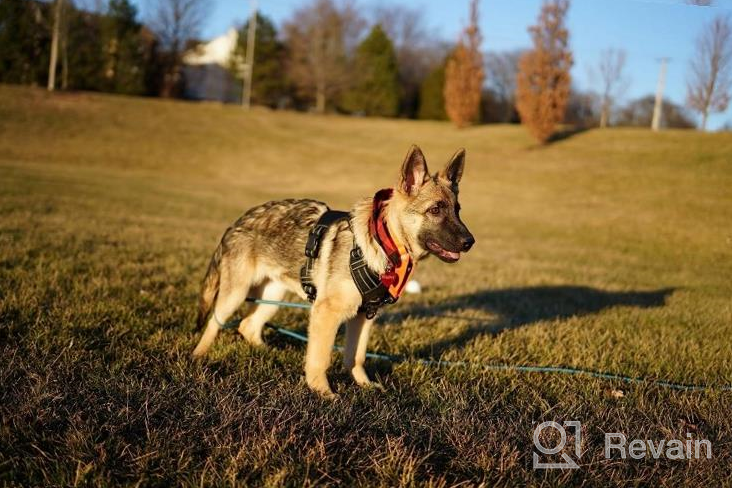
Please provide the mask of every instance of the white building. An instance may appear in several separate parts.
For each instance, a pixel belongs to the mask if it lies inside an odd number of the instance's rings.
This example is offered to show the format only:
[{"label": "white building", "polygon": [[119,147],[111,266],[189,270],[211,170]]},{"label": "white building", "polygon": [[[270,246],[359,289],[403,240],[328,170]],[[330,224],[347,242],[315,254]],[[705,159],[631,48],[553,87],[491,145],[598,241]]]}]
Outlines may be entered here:
[{"label": "white building", "polygon": [[185,79],[185,96],[190,99],[217,101],[227,103],[241,103],[241,83],[232,76],[230,69],[232,54],[238,40],[238,32],[232,27],[228,32],[205,43],[200,44],[183,55],[183,72]]}]

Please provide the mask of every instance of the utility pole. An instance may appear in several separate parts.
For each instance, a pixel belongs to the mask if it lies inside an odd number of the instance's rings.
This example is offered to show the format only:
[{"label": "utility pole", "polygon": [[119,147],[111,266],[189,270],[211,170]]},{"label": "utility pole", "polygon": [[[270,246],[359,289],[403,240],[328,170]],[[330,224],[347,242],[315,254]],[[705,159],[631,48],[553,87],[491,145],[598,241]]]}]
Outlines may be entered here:
[{"label": "utility pole", "polygon": [[243,79],[242,105],[247,111],[250,107],[250,102],[252,87],[252,82],[255,44],[257,16],[257,0],[250,0],[250,5],[251,11],[247,31],[247,41]]},{"label": "utility pole", "polygon": [[47,87],[48,91],[54,91],[55,87],[55,80],[60,32],[60,28],[62,11],[62,4],[63,0],[56,0],[53,29],[51,48],[49,68],[48,81]]},{"label": "utility pole", "polygon": [[661,64],[655,100],[654,109],[651,127],[653,131],[658,131],[660,127],[660,122],[662,111],[663,97],[663,93],[665,86],[665,80],[668,61],[671,59],[667,57],[660,58]]}]

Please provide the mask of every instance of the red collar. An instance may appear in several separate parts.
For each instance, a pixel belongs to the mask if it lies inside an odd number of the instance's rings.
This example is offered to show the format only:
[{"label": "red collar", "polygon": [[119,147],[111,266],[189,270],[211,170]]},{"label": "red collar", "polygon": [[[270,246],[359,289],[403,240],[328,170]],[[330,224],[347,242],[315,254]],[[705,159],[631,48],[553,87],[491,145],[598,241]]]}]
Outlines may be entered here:
[{"label": "red collar", "polygon": [[369,220],[369,232],[384,251],[388,260],[386,270],[381,276],[382,284],[387,287],[392,297],[398,299],[416,266],[405,245],[397,241],[390,233],[385,218],[384,211],[393,194],[393,189],[382,189],[375,194],[373,201],[372,214]]}]

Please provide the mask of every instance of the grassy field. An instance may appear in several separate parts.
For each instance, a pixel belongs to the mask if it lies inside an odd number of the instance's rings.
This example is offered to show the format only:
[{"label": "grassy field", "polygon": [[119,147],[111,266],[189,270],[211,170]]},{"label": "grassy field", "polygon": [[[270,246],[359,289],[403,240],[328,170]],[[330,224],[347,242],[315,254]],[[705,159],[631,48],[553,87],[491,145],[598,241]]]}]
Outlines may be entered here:
[{"label": "grassy field", "polygon": [[[416,271],[425,293],[407,296],[381,316],[369,349],[385,353],[491,363],[573,366],[682,382],[732,384],[732,135],[616,129],[584,132],[544,148],[535,148],[521,127],[495,126],[457,130],[445,123],[314,116],[227,107],[85,94],[48,94],[37,90],[0,85],[0,483],[31,485],[313,485],[327,484],[392,486],[621,484],[732,485],[732,392],[687,392],[587,378],[370,361],[366,368],[385,385],[385,392],[358,390],[336,361],[330,379],[340,398],[332,403],[309,393],[302,378],[303,344],[268,331],[266,349],[251,349],[233,332],[222,333],[208,359],[196,363],[188,357],[198,338],[194,326],[195,300],[205,268],[223,230],[249,206],[281,197],[317,197],[340,209],[395,182],[398,168],[411,142],[422,146],[434,172],[461,145],[469,151],[461,192],[462,214],[478,243],[456,266],[427,259]],[[630,439],[709,439],[713,445],[712,460],[604,459],[604,433],[621,431]],[[577,470],[532,470],[533,428],[544,420],[582,421],[582,453]],[[304,332],[306,313],[283,310],[273,322]]]}]

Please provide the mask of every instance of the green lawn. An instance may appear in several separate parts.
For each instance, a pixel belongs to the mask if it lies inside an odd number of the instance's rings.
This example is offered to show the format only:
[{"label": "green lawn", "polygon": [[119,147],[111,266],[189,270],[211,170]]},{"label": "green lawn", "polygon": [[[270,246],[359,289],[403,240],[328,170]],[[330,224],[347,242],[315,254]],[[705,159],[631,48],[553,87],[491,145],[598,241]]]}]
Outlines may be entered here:
[{"label": "green lawn", "polygon": [[[569,484],[732,485],[732,392],[689,393],[589,378],[370,361],[366,368],[384,384],[385,392],[358,390],[336,361],[330,379],[341,398],[332,403],[309,393],[302,378],[303,344],[267,331],[268,349],[252,350],[232,330],[221,334],[207,360],[193,363],[188,357],[198,338],[194,326],[197,292],[208,261],[224,229],[251,205],[284,197],[316,197],[340,209],[393,183],[410,143],[420,144],[434,172],[459,147],[467,147],[467,165],[461,188],[462,215],[478,243],[452,267],[430,258],[417,267],[424,294],[407,296],[384,313],[372,337],[371,351],[476,362],[568,366],[689,383],[732,384],[732,135],[628,129],[590,130],[546,147],[536,148],[520,126],[484,126],[458,130],[445,123],[318,116],[223,106],[84,94],[49,94],[32,89],[0,85],[0,483],[30,485],[314,485],[562,485]],[[604,459],[604,433],[621,431],[630,439],[709,439],[714,447],[712,460]],[[533,428],[544,420],[583,422],[580,470],[532,470]],[[304,332],[306,313],[284,309],[273,322]]]}]

